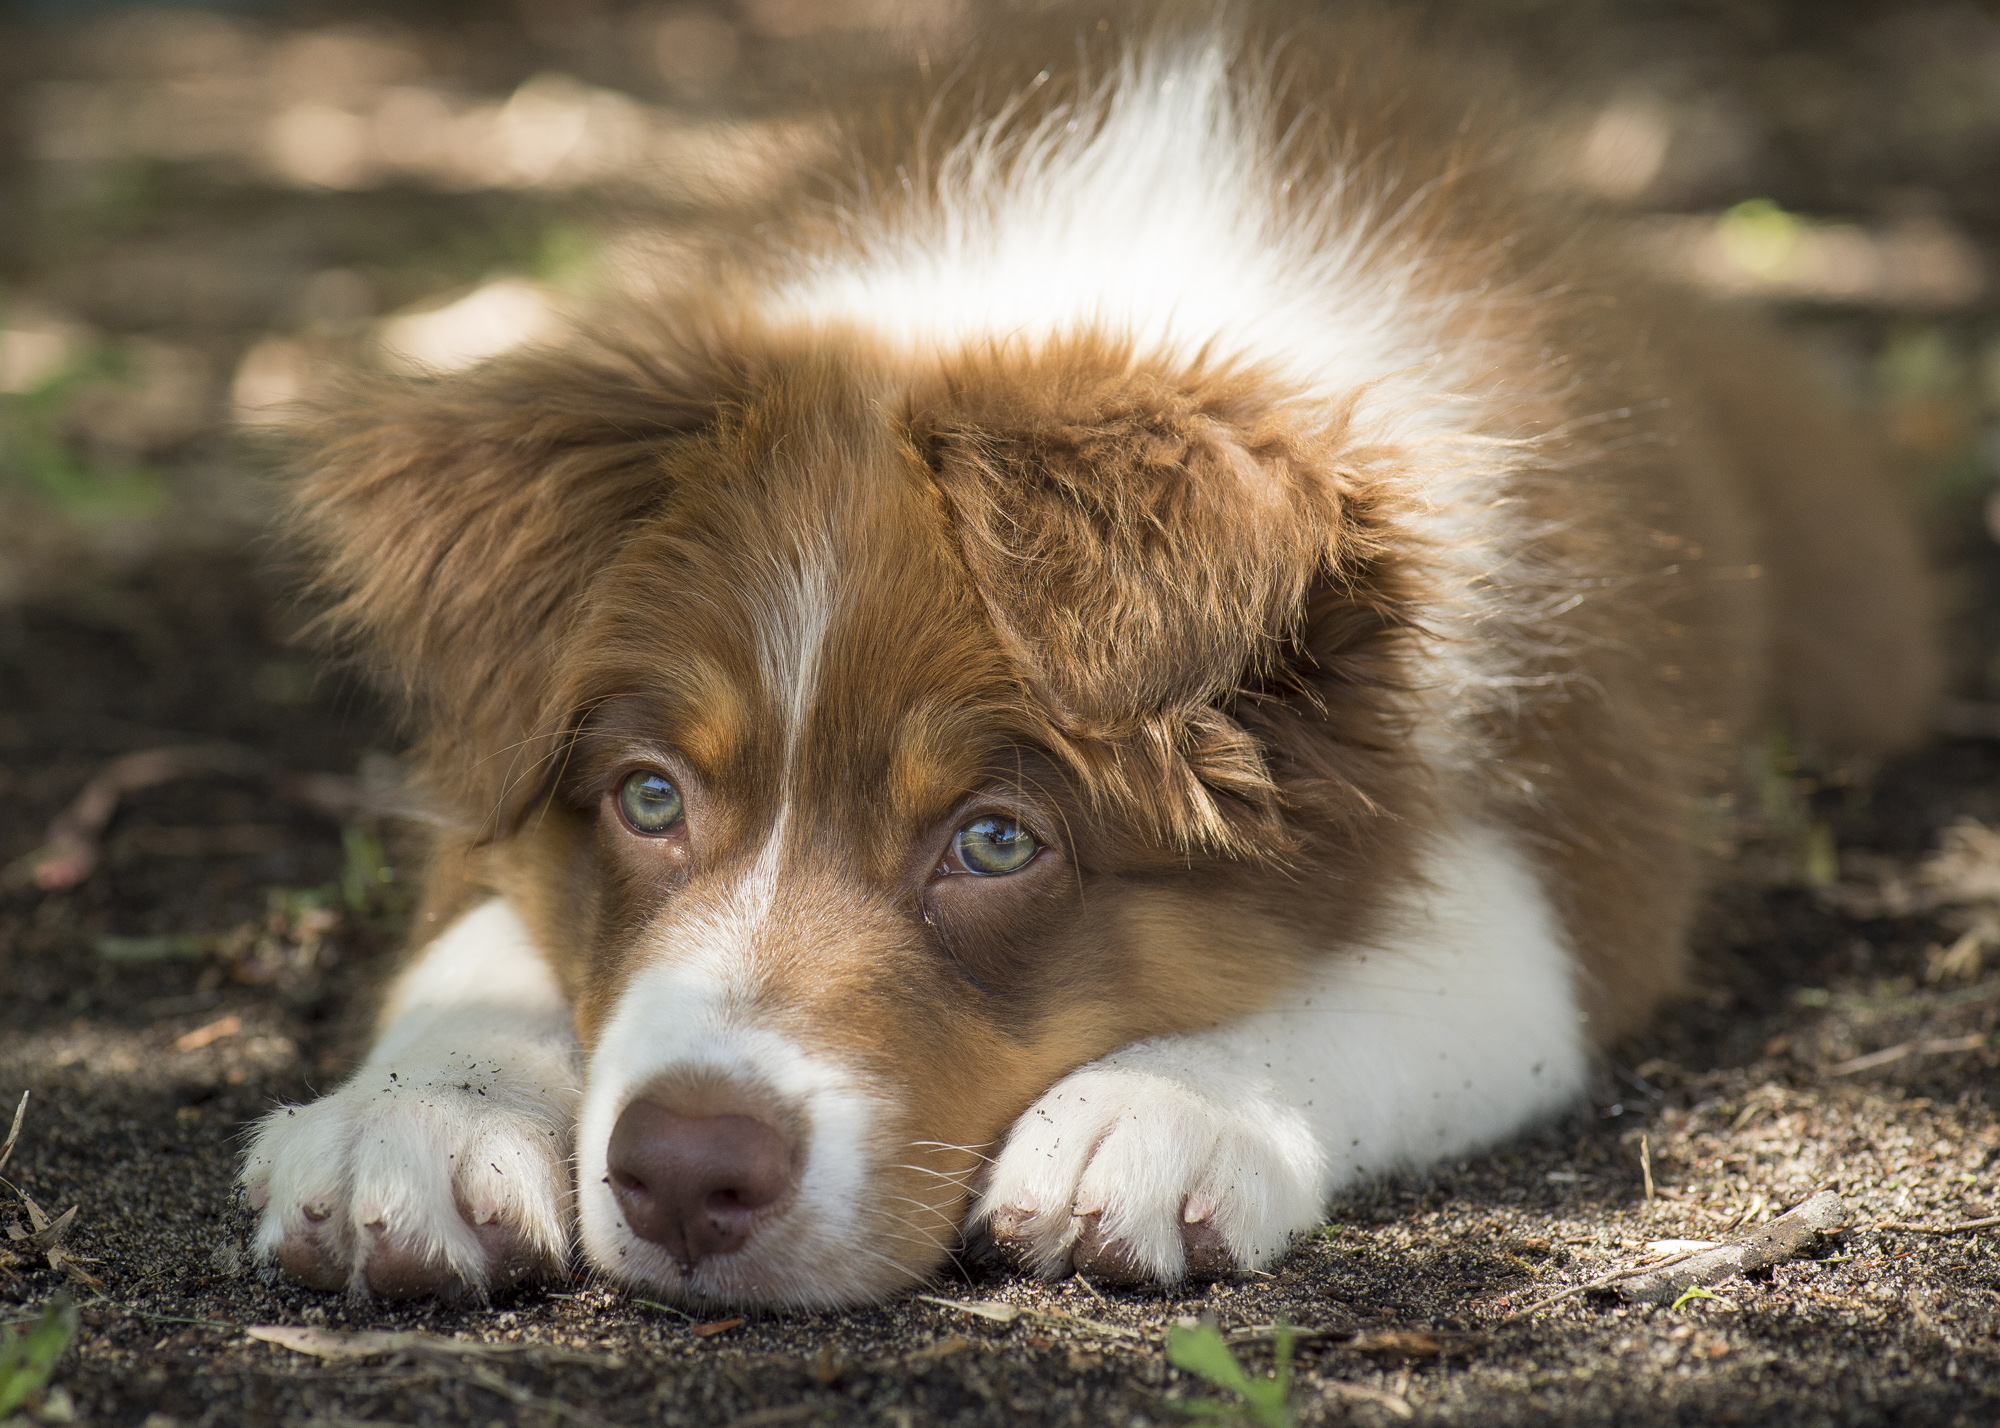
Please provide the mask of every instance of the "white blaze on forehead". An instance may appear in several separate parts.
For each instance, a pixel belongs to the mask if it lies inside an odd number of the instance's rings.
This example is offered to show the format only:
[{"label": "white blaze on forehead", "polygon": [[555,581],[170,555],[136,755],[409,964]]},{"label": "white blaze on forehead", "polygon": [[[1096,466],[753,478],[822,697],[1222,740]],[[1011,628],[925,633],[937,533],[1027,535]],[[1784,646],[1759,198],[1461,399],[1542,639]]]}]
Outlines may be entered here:
[{"label": "white blaze on forehead", "polygon": [[798,746],[813,705],[824,648],[834,611],[835,559],[830,541],[821,536],[802,541],[792,562],[774,557],[748,595],[760,675],[782,718],[785,732],[784,800],[773,833],[773,842],[782,831]]}]

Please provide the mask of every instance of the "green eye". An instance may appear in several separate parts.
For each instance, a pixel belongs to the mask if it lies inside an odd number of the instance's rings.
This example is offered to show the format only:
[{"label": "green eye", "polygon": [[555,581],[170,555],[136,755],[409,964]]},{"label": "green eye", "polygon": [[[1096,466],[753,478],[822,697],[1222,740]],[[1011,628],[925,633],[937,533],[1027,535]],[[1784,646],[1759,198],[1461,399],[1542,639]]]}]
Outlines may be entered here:
[{"label": "green eye", "polygon": [[666,833],[683,819],[685,802],[676,786],[664,776],[655,772],[641,771],[632,774],[623,783],[619,792],[620,809],[627,823],[637,832],[650,835]]},{"label": "green eye", "polygon": [[1035,857],[1041,845],[1028,830],[1011,817],[988,816],[972,820],[954,834],[953,847],[964,867],[971,872],[983,876],[1003,875],[1019,870]]}]

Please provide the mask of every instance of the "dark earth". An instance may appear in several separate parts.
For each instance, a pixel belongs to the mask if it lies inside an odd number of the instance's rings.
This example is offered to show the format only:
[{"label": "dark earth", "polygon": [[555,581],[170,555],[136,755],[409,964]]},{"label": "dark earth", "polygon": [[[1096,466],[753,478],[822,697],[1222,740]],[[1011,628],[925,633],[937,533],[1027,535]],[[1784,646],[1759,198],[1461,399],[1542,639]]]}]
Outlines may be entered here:
[{"label": "dark earth", "polygon": [[[1278,1320],[1300,1327],[1291,1402],[1266,1423],[1990,1424],[2000,1419],[2000,1226],[1955,1229],[2000,1206],[2000,564],[1985,515],[2000,457],[2000,11],[1988,4],[1469,0],[1428,13],[1543,90],[1551,151],[1597,155],[1579,171],[1645,233],[1898,234],[1919,228],[1942,243],[1845,287],[1754,252],[1710,281],[1788,321],[1890,437],[1945,574],[1955,686],[1936,744],[1879,770],[1825,769],[1773,742],[1752,755],[1741,841],[1699,935],[1697,993],[1606,1063],[1590,1105],[1487,1156],[1370,1187],[1270,1271],[1170,1292],[1039,1284],[978,1264],[877,1310],[694,1320],[579,1276],[485,1306],[353,1304],[274,1283],[249,1267],[231,1182],[246,1121],[334,1084],[357,1057],[421,851],[420,830],[392,815],[397,729],[363,684],[293,640],[304,614],[266,523],[275,424],[255,374],[335,358],[378,362],[385,318],[500,277],[585,295],[633,244],[672,236],[729,193],[679,179],[672,143],[597,169],[395,152],[340,121],[427,93],[469,125],[514,94],[632,116],[670,136],[812,122],[799,64],[827,44],[907,48],[962,21],[961,8],[841,0],[687,4],[294,4],[170,12],[49,3],[0,8],[0,1052],[0,1120],[32,1093],[0,1194],[0,1229],[77,1207],[54,1255],[0,1238],[0,1323],[18,1330],[66,1294],[80,1323],[50,1382],[5,1423],[192,1424],[1171,1424],[1242,1401],[1167,1362],[1167,1326],[1207,1317],[1262,1371]],[[1791,1260],[1672,1307],[1562,1292],[1647,1260],[1658,1240],[1731,1238],[1824,1188],[1846,1199],[1849,1223]],[[229,759],[124,797],[91,874],[69,889],[38,889],[31,871],[52,819],[121,754],[225,744]],[[253,1325],[330,1331],[297,1349],[248,1335]]]}]

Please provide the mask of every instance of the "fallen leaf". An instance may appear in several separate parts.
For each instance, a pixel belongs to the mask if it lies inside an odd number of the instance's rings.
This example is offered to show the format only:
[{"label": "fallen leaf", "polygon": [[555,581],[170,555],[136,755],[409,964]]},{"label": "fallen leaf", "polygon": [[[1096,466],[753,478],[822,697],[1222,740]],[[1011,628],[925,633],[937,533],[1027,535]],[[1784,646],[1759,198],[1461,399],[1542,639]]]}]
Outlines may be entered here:
[{"label": "fallen leaf", "polygon": [[1421,1330],[1386,1329],[1359,1332],[1343,1346],[1352,1351],[1394,1362],[1411,1362],[1433,1359],[1469,1347],[1471,1336],[1439,1333]]},{"label": "fallen leaf", "polygon": [[218,1040],[239,1034],[244,1026],[240,1015],[230,1015],[184,1034],[173,1042],[172,1049],[179,1054],[203,1048]]},{"label": "fallen leaf", "polygon": [[740,1318],[694,1324],[689,1331],[693,1336],[703,1338],[712,1337],[742,1326],[746,1321]]},{"label": "fallen leaf", "polygon": [[261,1325],[248,1327],[245,1332],[253,1339],[271,1343],[298,1353],[333,1361],[381,1356],[401,1351],[414,1346],[407,1342],[425,1336],[385,1331],[342,1332],[299,1326]]},{"label": "fallen leaf", "polygon": [[73,1206],[50,1222],[34,1208],[30,1202],[31,1210],[41,1222],[36,1231],[28,1240],[30,1247],[36,1250],[46,1252],[54,1250],[61,1242],[75,1221],[80,1206]]}]

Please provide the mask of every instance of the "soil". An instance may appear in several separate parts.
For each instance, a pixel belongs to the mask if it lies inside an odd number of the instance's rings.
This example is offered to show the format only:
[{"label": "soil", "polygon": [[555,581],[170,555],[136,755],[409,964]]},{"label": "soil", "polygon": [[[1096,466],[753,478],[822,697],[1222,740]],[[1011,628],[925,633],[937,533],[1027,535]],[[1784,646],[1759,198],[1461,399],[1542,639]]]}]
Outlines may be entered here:
[{"label": "soil", "polygon": [[[1293,1411],[1300,1423],[1985,1424],[2000,1420],[2000,1230],[1929,1233],[2000,1211],[2000,979],[1980,965],[2000,896],[2000,854],[1977,831],[2000,823],[2000,742],[1947,739],[1868,778],[1808,780],[1773,755],[1763,832],[1724,880],[1698,938],[1698,994],[1608,1061],[1586,1107],[1491,1154],[1369,1187],[1271,1270],[1207,1287],[1135,1292],[1031,1282],[991,1264],[955,1269],[921,1293],[875,1309],[699,1323],[581,1276],[483,1306],[353,1304],[273,1282],[249,1267],[232,1181],[245,1122],[335,1083],[360,1052],[369,992],[394,954],[414,842],[400,824],[327,814],[278,777],[198,775],[131,794],[108,831],[100,869],[72,890],[38,891],[21,872],[55,815],[114,757],[137,750],[226,740],[284,772],[366,778],[400,747],[394,726],[367,691],[301,652],[286,580],[257,536],[259,452],[220,435],[228,395],[218,375],[197,428],[120,448],[163,484],[165,513],[120,524],[14,485],[0,448],[0,790],[0,1081],[0,1111],[32,1092],[6,1179],[52,1215],[75,1205],[68,1275],[19,1246],[0,1265],[0,1324],[22,1325],[59,1292],[79,1303],[80,1331],[30,1421],[118,1425],[536,1423],[1172,1424],[1226,1393],[1167,1363],[1167,1327],[1204,1316],[1226,1331],[1298,1325]],[[1979,51],[2000,75],[2000,40],[1979,11],[1953,6],[1634,6],[1630,17],[1554,3],[1509,7],[1496,40],[1587,104],[1630,84],[1745,121],[1763,141],[1719,168],[1688,159],[1644,205],[1703,212],[1750,195],[1857,221],[1920,197],[1992,259],[2000,80],[1926,99],[1924,56]],[[362,271],[380,295],[475,280],[495,261],[494,231],[543,222],[545,199],[422,191],[307,191],[188,161],[157,162],[141,209],[77,208],[29,144],[0,161],[0,198],[27,215],[0,256],[11,292],[66,305],[107,344],[179,344],[222,374],[259,338],[312,326],[257,285],[225,321],[126,302],[88,274],[257,231],[278,293],[320,271]],[[1992,486],[1994,307],[1976,296],[1945,312],[1802,304],[1791,313],[1901,433],[1953,582],[1960,703],[1986,708],[2000,604],[1979,506]],[[1823,1188],[1841,1193],[1852,1217],[1802,1256],[1674,1307],[1562,1292],[1645,1260],[1658,1240],[1730,1238]],[[506,24],[440,6],[405,24],[468,86],[505,89],[557,62],[671,110],[726,110],[726,97],[651,88],[557,40],[527,4]],[[0,28],[0,54],[83,84],[136,83],[106,58],[109,19]],[[739,29],[745,90],[813,39],[767,5],[713,11]],[[342,1360],[302,1353],[245,1332],[267,1326],[418,1333]],[[265,39],[383,16],[349,7],[257,15]],[[1875,123],[1808,101],[1817,85],[1869,96]],[[1239,1352],[1254,1370],[1272,1363],[1269,1336],[1247,1333]],[[0,1190],[0,1226],[25,1214]],[[1944,354],[1914,378],[1915,350]]]}]

